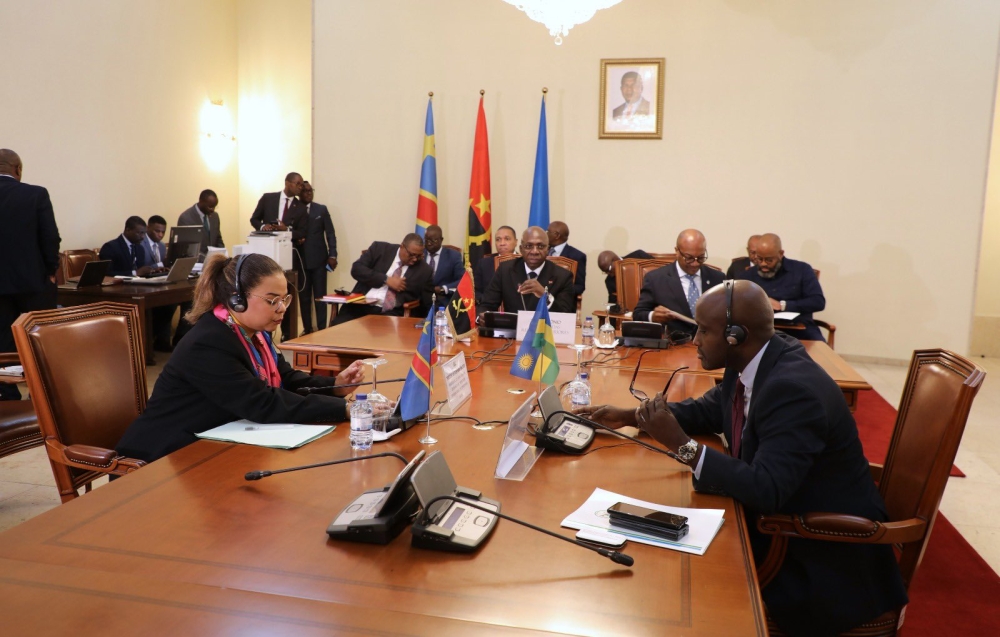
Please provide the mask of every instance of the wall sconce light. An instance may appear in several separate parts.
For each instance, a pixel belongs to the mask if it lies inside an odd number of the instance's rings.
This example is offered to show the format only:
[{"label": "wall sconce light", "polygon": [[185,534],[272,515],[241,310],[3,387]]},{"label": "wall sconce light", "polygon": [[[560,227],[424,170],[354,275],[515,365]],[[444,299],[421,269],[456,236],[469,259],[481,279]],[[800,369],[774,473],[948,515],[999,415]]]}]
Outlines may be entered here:
[{"label": "wall sconce light", "polygon": [[202,157],[210,169],[216,171],[221,171],[227,166],[232,157],[236,139],[233,133],[234,128],[232,116],[222,100],[209,100],[203,105],[200,115],[200,149]]}]

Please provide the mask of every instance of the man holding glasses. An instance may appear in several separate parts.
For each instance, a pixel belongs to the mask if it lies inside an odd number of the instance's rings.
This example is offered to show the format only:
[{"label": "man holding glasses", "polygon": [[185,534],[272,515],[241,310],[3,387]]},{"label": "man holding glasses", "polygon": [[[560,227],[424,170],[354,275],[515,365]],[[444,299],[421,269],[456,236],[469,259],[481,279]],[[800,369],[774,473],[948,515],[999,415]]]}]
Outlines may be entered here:
[{"label": "man holding glasses", "polygon": [[571,272],[547,261],[549,247],[547,230],[534,226],[526,229],[522,235],[520,250],[521,257],[501,263],[484,294],[479,309],[483,311],[498,311],[502,305],[505,312],[534,311],[540,299],[544,296],[550,312],[573,313],[576,309],[576,299]]},{"label": "man holding glasses", "polygon": [[724,280],[724,273],[705,265],[708,256],[705,236],[699,230],[687,229],[678,234],[675,250],[677,259],[675,263],[650,272],[644,279],[639,300],[633,312],[633,320],[658,322],[666,325],[667,334],[681,333],[682,337],[693,335],[695,331],[694,318],[695,305],[702,294]]}]

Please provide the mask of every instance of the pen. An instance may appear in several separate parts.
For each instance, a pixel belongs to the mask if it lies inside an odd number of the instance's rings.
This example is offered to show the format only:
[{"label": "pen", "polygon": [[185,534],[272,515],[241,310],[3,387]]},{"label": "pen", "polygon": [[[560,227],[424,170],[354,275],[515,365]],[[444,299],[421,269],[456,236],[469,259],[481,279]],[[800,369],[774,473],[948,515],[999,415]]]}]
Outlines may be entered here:
[{"label": "pen", "polygon": [[279,424],[277,425],[260,425],[246,426],[244,431],[276,430],[287,429],[291,429],[295,428],[295,424]]}]

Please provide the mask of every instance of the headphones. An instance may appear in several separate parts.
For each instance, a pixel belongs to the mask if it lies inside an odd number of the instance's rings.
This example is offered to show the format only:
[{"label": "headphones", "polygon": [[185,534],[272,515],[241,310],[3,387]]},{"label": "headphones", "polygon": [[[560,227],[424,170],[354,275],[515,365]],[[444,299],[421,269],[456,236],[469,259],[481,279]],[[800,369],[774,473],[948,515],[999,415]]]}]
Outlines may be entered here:
[{"label": "headphones", "polygon": [[732,316],[733,296],[733,290],[736,282],[732,280],[726,280],[725,283],[726,296],[727,300],[725,337],[727,342],[730,346],[737,346],[743,343],[747,339],[748,332],[745,326],[733,324]]},{"label": "headphones", "polygon": [[235,271],[235,290],[228,300],[228,306],[232,311],[241,313],[247,311],[247,301],[245,296],[241,289],[240,278],[241,269],[245,254],[241,254],[237,259]]}]

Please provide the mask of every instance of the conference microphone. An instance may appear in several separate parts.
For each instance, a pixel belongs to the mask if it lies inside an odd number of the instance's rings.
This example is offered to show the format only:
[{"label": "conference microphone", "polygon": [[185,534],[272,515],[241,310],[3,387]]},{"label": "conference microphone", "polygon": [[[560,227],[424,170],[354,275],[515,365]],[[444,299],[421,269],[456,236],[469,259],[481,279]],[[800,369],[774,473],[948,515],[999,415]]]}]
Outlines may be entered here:
[{"label": "conference microphone", "polygon": [[250,481],[258,480],[272,475],[320,467],[371,459],[375,458],[391,456],[398,458],[406,464],[409,461],[403,456],[394,452],[384,452],[371,455],[347,458],[308,465],[270,471],[252,471],[245,474],[245,480]]},{"label": "conference microphone", "polygon": [[563,414],[570,418],[590,426],[601,429],[624,439],[635,443],[649,450],[666,455],[671,458],[686,465],[675,453],[668,450],[655,447],[637,439],[626,435],[612,428],[574,413],[563,410],[559,410],[550,414],[545,420],[543,424],[543,431],[549,430],[549,420],[557,414]]},{"label": "conference microphone", "polygon": [[479,510],[491,515],[507,520],[550,536],[597,553],[619,564],[630,567],[634,564],[634,559],[626,554],[611,550],[592,546],[512,517],[490,508],[484,507],[468,500],[450,495],[443,495],[432,498],[425,506],[419,516],[419,522],[414,524],[414,529],[425,527],[429,524],[428,512],[433,504],[441,500],[450,500],[462,506]]},{"label": "conference microphone", "polygon": [[[334,390],[364,386],[374,384],[370,381],[366,381],[352,384],[335,385],[315,387],[302,387],[295,390],[296,393],[303,396],[315,393],[318,394],[332,394]],[[406,378],[398,378],[386,380],[378,380],[377,383],[393,383],[404,382]]]}]

